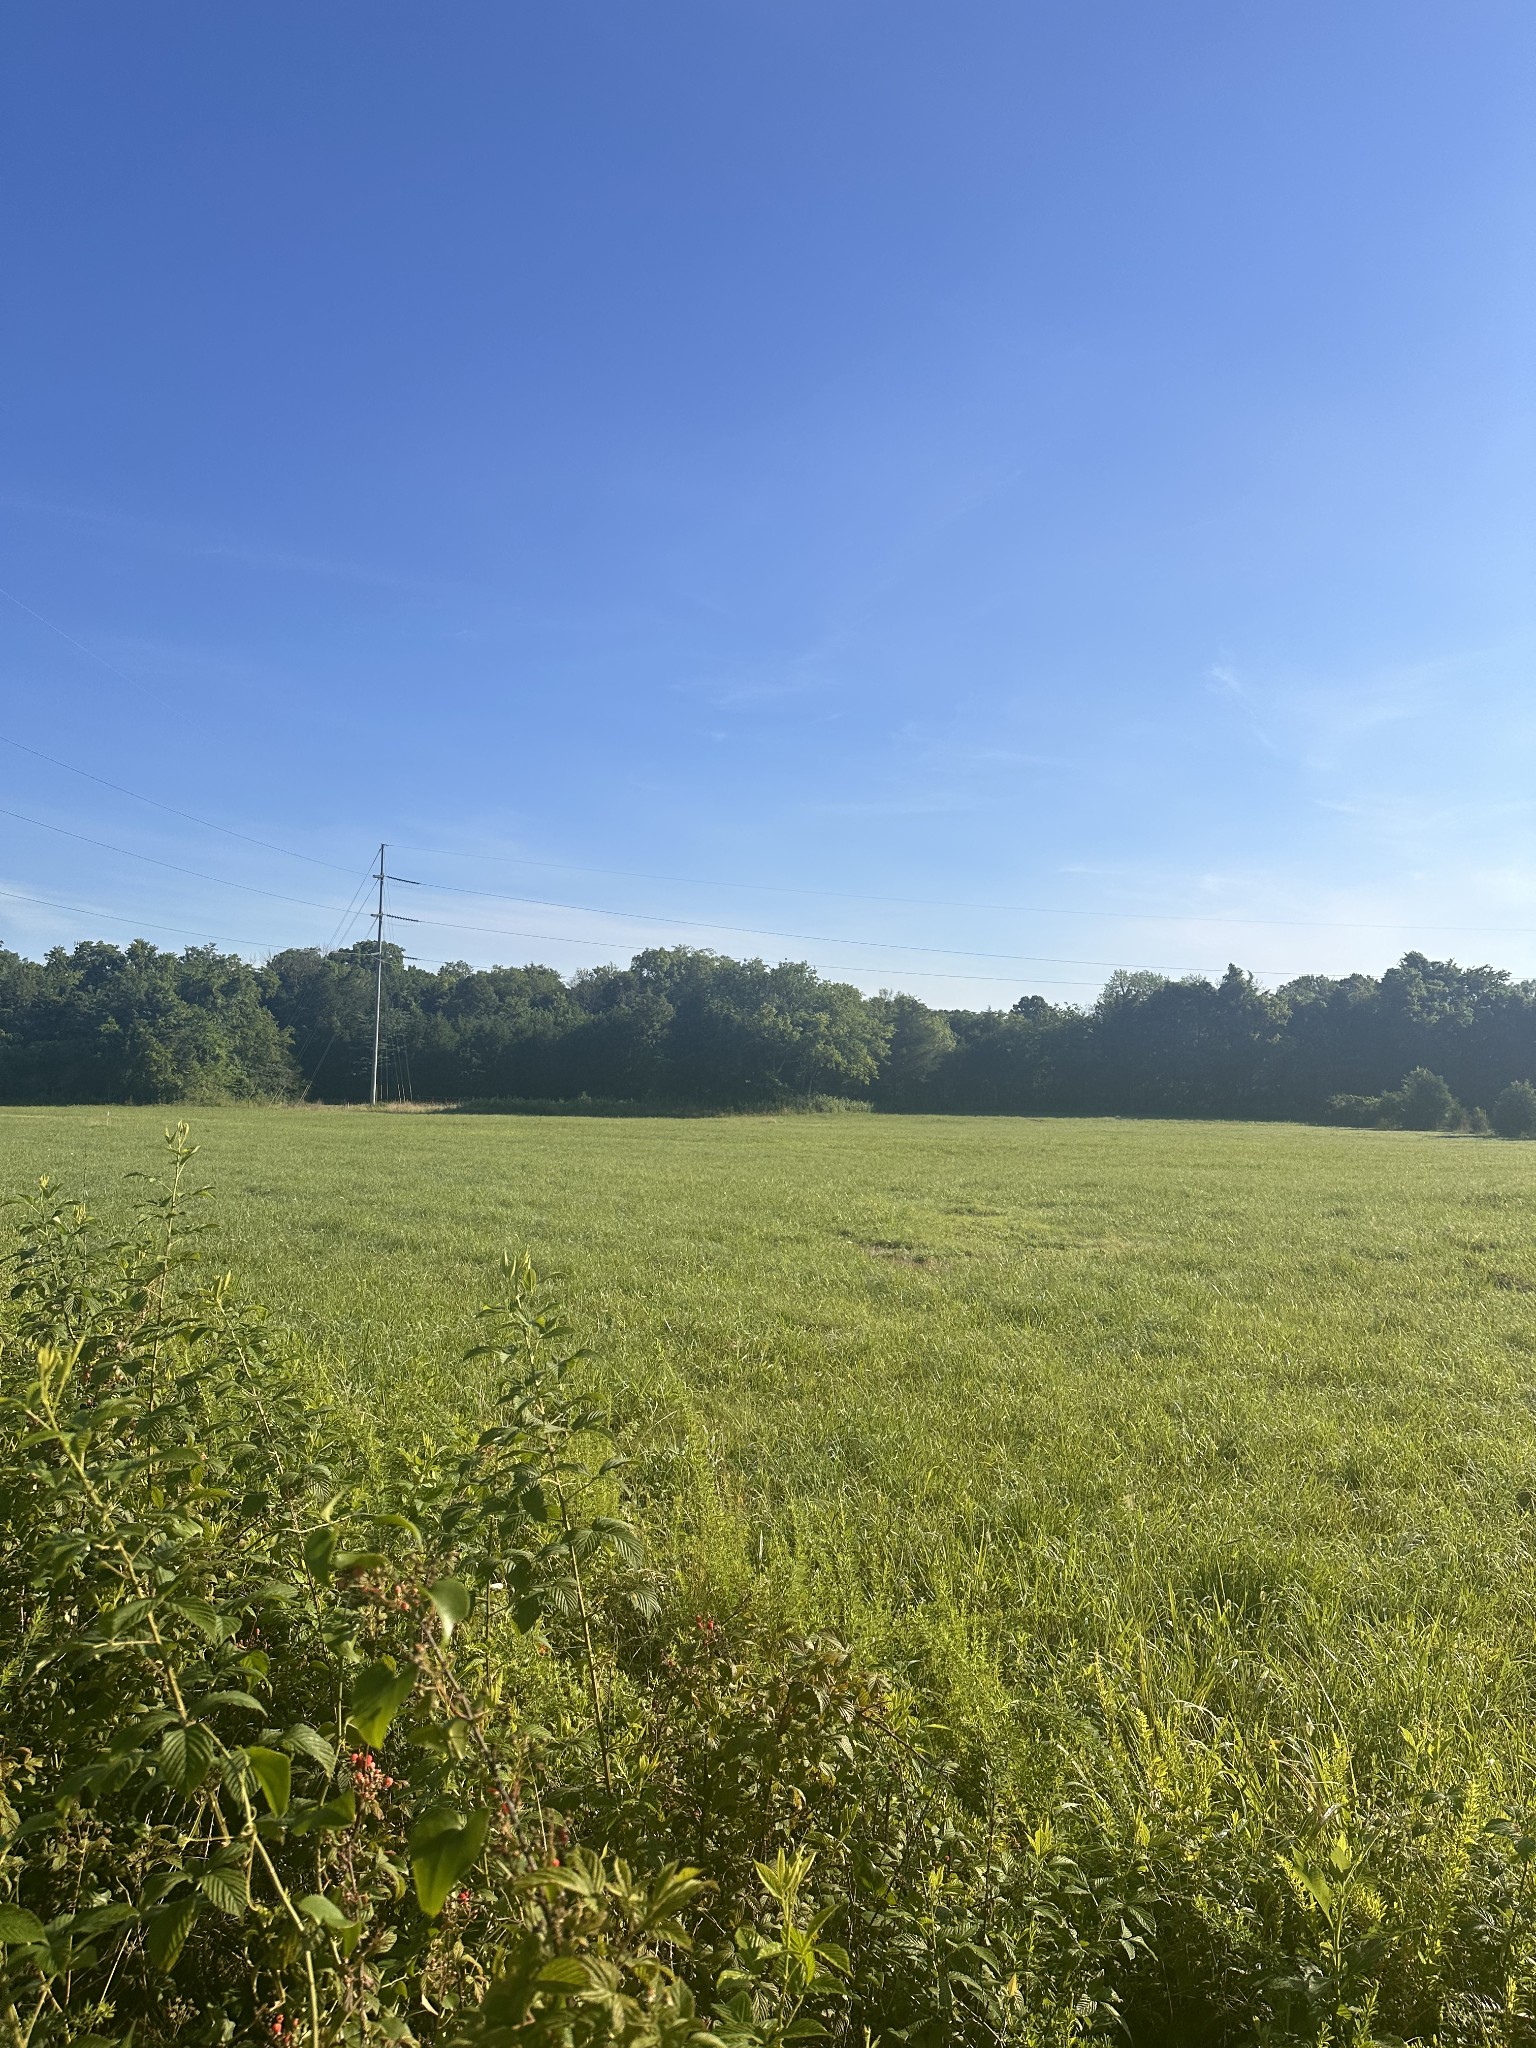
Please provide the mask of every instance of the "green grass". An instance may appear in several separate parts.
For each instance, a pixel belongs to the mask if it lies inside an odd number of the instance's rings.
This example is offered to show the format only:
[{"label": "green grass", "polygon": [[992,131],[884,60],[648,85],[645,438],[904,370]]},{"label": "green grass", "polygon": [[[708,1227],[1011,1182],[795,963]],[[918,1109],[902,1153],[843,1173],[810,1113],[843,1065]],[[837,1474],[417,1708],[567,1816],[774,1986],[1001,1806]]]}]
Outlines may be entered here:
[{"label": "green grass", "polygon": [[[217,1248],[247,1289],[308,1334],[380,1429],[397,1433],[482,1391],[458,1361],[502,1246],[526,1247],[562,1285],[634,1452],[655,1543],[705,1604],[748,1603],[840,1629],[944,1716],[1029,1805],[1188,1868],[1192,1916],[1237,1913],[1217,1880],[1331,1839],[1420,1839],[1423,1801],[1442,1800],[1443,1871],[1493,1812],[1522,1806],[1536,1766],[1532,1517],[1517,1498],[1536,1478],[1536,1147],[1400,1134],[1234,1125],[859,1117],[657,1121],[205,1110],[193,1122],[217,1192]],[[16,1188],[43,1169],[114,1198],[123,1171],[151,1164],[163,1112],[0,1112],[0,1178]]]},{"label": "green grass", "polygon": [[[1105,1608],[1140,1591],[1164,1614],[1170,1597],[1249,1609],[1293,1589],[1386,1616],[1459,1615],[1475,1578],[1525,1559],[1515,1491],[1536,1473],[1536,1149],[1426,1137],[1259,1126],[893,1118],[619,1122],[207,1110],[194,1117],[202,1164],[217,1193],[215,1250],[251,1292],[320,1341],[385,1427],[478,1393],[457,1363],[503,1246],[526,1247],[560,1281],[653,1475],[675,1460],[677,1512],[697,1516],[710,1498],[708,1569],[772,1550],[815,1607],[878,1645],[922,1639],[912,1618],[994,1620],[1017,1657],[1016,1618],[1092,1585]],[[0,1178],[15,1188],[43,1169],[114,1199],[132,1167],[151,1165],[164,1113],[114,1110],[0,1115]]]}]

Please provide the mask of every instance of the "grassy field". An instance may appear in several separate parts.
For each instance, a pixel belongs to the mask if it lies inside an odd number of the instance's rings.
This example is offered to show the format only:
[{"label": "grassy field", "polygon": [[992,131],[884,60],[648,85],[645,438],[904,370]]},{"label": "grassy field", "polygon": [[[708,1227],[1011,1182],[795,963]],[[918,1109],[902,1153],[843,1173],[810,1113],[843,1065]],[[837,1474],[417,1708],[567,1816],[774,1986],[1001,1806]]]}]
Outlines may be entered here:
[{"label": "grassy field", "polygon": [[[458,1364],[502,1247],[526,1248],[561,1284],[691,1569],[728,1577],[759,1560],[814,1611],[888,1653],[941,1646],[946,1681],[1033,1656],[1071,1620],[1107,1648],[1127,1610],[1157,1632],[1181,1605],[1254,1620],[1302,1600],[1330,1613],[1466,1624],[1474,1588],[1524,1572],[1526,1544],[1514,1497],[1536,1474],[1536,1159],[1521,1146],[1288,1127],[846,1117],[626,1122],[204,1110],[194,1128],[216,1197],[213,1255],[233,1266],[245,1288],[314,1338],[384,1428],[479,1395]],[[43,1170],[118,1201],[126,1171],[153,1164],[162,1112],[84,1110],[0,1115],[0,1179],[15,1189]]]},{"label": "grassy field", "polygon": [[[1526,1810],[1536,1758],[1530,1486],[1536,1487],[1536,1148],[1426,1136],[1261,1126],[849,1117],[656,1121],[208,1110],[193,1119],[216,1202],[217,1257],[326,1354],[336,1384],[395,1436],[484,1390],[458,1362],[502,1246],[525,1247],[561,1284],[636,1461],[653,1543],[704,1608],[748,1606],[839,1629],[943,1718],[1026,1807],[1123,1846],[1129,1867],[1165,1861],[1202,1939],[1241,1951],[1258,1875],[1329,1854],[1355,1939],[1412,1908],[1428,1973],[1489,1820]],[[123,1171],[152,1164],[163,1112],[0,1112],[0,1180],[17,1189],[41,1171],[116,1201]]]}]

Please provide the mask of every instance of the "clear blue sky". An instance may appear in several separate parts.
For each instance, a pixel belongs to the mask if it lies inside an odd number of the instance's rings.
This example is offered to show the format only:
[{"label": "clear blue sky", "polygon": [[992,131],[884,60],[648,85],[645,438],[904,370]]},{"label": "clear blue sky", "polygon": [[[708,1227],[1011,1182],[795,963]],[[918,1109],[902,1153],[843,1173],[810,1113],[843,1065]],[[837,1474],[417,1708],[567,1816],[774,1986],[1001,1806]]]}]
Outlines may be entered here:
[{"label": "clear blue sky", "polygon": [[1409,945],[1536,973],[1536,241],[1536,14],[1527,0],[1265,5],[1009,0],[655,0],[625,3],[22,0],[0,30],[0,667],[4,737],[335,870],[207,830],[2,746],[3,807],[129,853],[0,817],[0,938],[26,952],[88,936],[211,934],[248,952],[326,939],[381,837],[402,872],[462,893],[400,891],[421,957],[595,963],[659,941],[798,958],[947,1003],[1089,998],[1111,964],[1291,972],[1383,966]]}]

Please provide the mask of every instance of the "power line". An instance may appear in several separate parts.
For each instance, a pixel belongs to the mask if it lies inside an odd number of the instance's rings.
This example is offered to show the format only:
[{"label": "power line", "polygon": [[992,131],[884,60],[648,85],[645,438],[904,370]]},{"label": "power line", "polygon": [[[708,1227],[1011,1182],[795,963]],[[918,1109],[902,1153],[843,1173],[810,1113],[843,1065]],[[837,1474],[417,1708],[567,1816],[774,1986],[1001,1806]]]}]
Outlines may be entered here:
[{"label": "power line", "polygon": [[109,780],[0,733],[0,742],[64,770],[201,827],[281,855],[335,872],[351,875],[355,870],[311,856],[197,816]]},{"label": "power line", "polygon": [[[58,901],[7,888],[0,888],[0,897],[22,901],[84,917],[123,924],[142,930],[165,931],[221,944],[243,946],[266,953],[273,950],[268,942],[220,935]],[[918,978],[933,978],[966,981],[995,982],[1016,987],[1022,976],[971,975],[951,970],[912,970],[903,970]],[[531,939],[543,943],[589,946],[590,941],[567,935],[507,931],[500,936]],[[404,960],[433,970],[457,963],[424,959],[420,956],[401,954]],[[1028,977],[1054,986],[1093,987],[1090,981]],[[851,971],[828,963],[805,962],[819,972],[834,973]],[[386,912],[386,920],[393,921],[399,914]]]},{"label": "power line", "polygon": [[139,691],[161,706],[165,706],[168,701],[162,693],[121,669],[11,592],[0,586],[0,595],[79,651],[132,688]]},{"label": "power line", "polygon": [[[454,891],[445,886],[411,881],[409,885],[432,888],[436,893],[471,895],[486,899],[565,909],[583,915],[603,917],[622,922],[729,932],[739,936],[791,939],[798,943],[825,944],[972,959],[1011,961],[1025,967],[1037,964],[1076,964],[1113,969],[1125,966],[1124,962],[1080,959],[1069,956],[1034,956],[835,936],[807,934],[714,924],[703,921],[608,910],[604,908],[470,890]],[[328,913],[338,911],[345,921],[354,908],[298,898],[191,869],[2,807],[0,815],[83,843],[218,886]],[[584,947],[603,943],[591,936],[547,933],[471,924],[385,912],[387,922],[412,922],[432,929]],[[1056,986],[1091,986],[1086,980],[1032,976],[993,976],[957,971],[921,970],[904,966],[893,971],[916,978],[1012,982],[1025,978]],[[859,972],[856,965],[806,962],[821,971],[836,973]],[[1131,971],[1166,973],[1165,969],[1145,966]],[[1278,980],[1278,970],[1253,970]],[[133,919],[114,917],[110,921],[133,924]],[[1188,969],[1184,972],[1212,972],[1216,969]],[[186,929],[158,924],[161,930]]]},{"label": "power line", "polygon": [[141,929],[173,932],[179,935],[202,938],[212,943],[250,947],[259,951],[269,950],[264,943],[249,939],[239,939],[151,921],[59,902],[8,888],[0,888],[0,896],[67,912],[84,917],[125,924]]},{"label": "power line", "polygon": [[[1092,988],[1098,985],[1094,980],[1030,976],[972,975],[953,970],[925,970],[902,968],[902,973],[913,978],[934,978],[1003,985],[1016,988],[1024,978],[1038,985],[1080,988]],[[832,963],[807,961],[800,963],[828,975],[861,972],[865,970]],[[427,959],[420,956],[403,954],[402,958],[408,963],[435,970],[464,963]],[[550,934],[505,934],[505,936],[531,937],[553,943],[584,943],[579,941],[561,940]]]},{"label": "power line", "polygon": [[[581,914],[656,926],[732,932],[739,936],[788,938],[802,943],[844,945],[966,958],[1112,967],[1123,963],[1088,960],[1080,962],[1055,956],[1036,956],[808,934],[710,924],[704,921],[629,912],[470,890],[452,891],[443,886],[409,881],[409,885],[436,889],[437,893],[473,895],[494,900],[565,909]],[[1,806],[0,815],[83,843],[218,886],[311,909],[347,914],[348,907],[299,898],[196,870],[95,838]],[[587,945],[603,942],[576,935],[532,933],[387,912],[388,921],[420,923],[436,929]],[[956,975],[948,978],[987,978]],[[387,877],[391,880],[406,881],[410,878]]]},{"label": "power line", "polygon": [[[542,861],[519,856],[487,854],[401,845],[398,851],[425,856],[469,860],[611,877],[841,901],[883,904],[898,907],[972,910],[994,914],[1095,918],[1127,923],[1152,922],[1256,926],[1327,930],[1423,931],[1467,935],[1501,934],[1529,937],[1536,928],[1385,920],[1266,918],[1223,913],[1125,911],[1059,906],[1011,904],[954,899],[909,898],[716,877],[688,877],[570,863]],[[457,889],[454,893],[488,893]]]},{"label": "power line", "polygon": [[329,912],[336,911],[339,907],[333,904],[319,903],[312,899],[301,899],[194,870],[86,835],[0,806],[0,815],[122,856],[139,860],[199,880],[288,903]]},{"label": "power line", "polygon": [[[957,899],[904,898],[880,894],[807,888],[800,885],[752,882],[714,877],[686,877],[571,863],[543,861],[520,856],[468,853],[463,850],[401,846],[399,850],[439,858],[466,859],[559,872],[570,872],[698,887],[723,887],[746,892],[802,896],[820,900],[875,903],[902,908],[962,909],[998,915],[1093,918],[1124,923],[1150,922],[1318,930],[1424,931],[1462,935],[1532,936],[1532,926],[1503,926],[1381,920],[1262,918],[1223,913],[1124,911],[1059,906],[1006,904]],[[330,871],[352,875],[355,870],[208,820],[116,783],[0,733],[1,743],[198,826]],[[750,933],[760,928],[710,925],[704,921],[646,917],[638,913],[601,911],[591,907],[557,904],[550,901],[435,884],[425,885],[446,893],[588,910],[594,914],[658,923],[693,924],[703,928]],[[122,673],[6,590],[0,593],[117,674]],[[1055,956],[978,955],[969,956],[1053,960]],[[836,940],[831,943],[877,944],[881,942]],[[799,937],[763,929],[760,935]],[[201,875],[201,879],[217,881],[222,878]]]},{"label": "power line", "polygon": [[[1109,967],[1138,964],[1142,971],[1165,972],[1140,964],[1078,958],[1074,956],[1025,956],[978,949],[969,949],[788,931],[764,927],[743,927],[714,921],[614,910],[551,899],[540,899],[427,883],[421,885],[440,893],[540,907],[553,907],[589,915],[674,927],[730,933],[739,936],[790,939],[797,943],[842,945],[959,957]],[[444,929],[486,930],[491,928],[443,925]],[[420,918],[422,923],[433,924],[441,921]],[[1218,968],[1185,971],[1218,972]]]}]

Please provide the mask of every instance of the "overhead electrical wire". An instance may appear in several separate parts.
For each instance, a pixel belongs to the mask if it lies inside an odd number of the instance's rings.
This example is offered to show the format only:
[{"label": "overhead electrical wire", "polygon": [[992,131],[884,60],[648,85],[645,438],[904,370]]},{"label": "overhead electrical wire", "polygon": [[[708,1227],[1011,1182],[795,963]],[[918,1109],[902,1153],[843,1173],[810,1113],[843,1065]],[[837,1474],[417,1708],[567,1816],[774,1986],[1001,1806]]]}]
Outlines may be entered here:
[{"label": "overhead electrical wire", "polygon": [[[477,898],[569,910],[582,915],[602,917],[615,921],[728,932],[741,936],[789,938],[796,942],[965,958],[1016,962],[1023,967],[1038,964],[1080,964],[1100,969],[1168,973],[1166,969],[1068,956],[1037,956],[919,945],[911,943],[776,931],[623,911],[474,890],[453,890],[448,884],[413,883],[441,894],[473,895]],[[0,806],[0,815],[124,857],[139,860],[198,880],[306,908],[338,913],[338,923],[324,950],[333,950],[343,926],[356,918],[358,902],[371,875],[354,892],[351,902],[343,906],[295,897],[194,870]],[[387,922],[410,922],[431,929],[586,948],[604,943],[593,936],[485,926],[385,911]],[[916,978],[1016,985],[1023,977],[1046,986],[1085,987],[1093,985],[1085,978],[977,974],[969,971],[921,969],[905,964],[892,972]],[[58,904],[15,891],[0,893],[85,915],[222,942],[256,946],[257,942],[219,939],[216,935]],[[806,962],[825,974],[860,973],[859,964],[818,962]],[[1254,970],[1278,979],[1278,970]],[[885,970],[873,964],[867,971],[878,974]]]},{"label": "overhead electrical wire", "polygon": [[[1233,913],[1122,911],[1058,905],[1027,905],[952,899],[913,898],[809,888],[792,884],[748,882],[730,878],[687,877],[639,871],[400,844],[398,852],[429,857],[476,860],[490,863],[701,887],[713,887],[850,902],[875,903],[904,908],[932,908],[969,910],[1001,915],[1088,917],[1126,923],[1149,922],[1257,926],[1305,929],[1419,931],[1458,934],[1531,936],[1536,926],[1474,925],[1398,920],[1353,920],[1249,917]],[[452,889],[452,885],[432,885],[460,894],[487,894],[491,892]]]},{"label": "overhead electrical wire", "polygon": [[[958,957],[1017,961],[1021,963],[1075,964],[1112,969],[1124,963],[1045,956],[1030,956],[819,935],[798,934],[720,925],[708,925],[696,920],[653,917],[644,914],[598,910],[588,906],[541,902],[537,899],[501,899],[526,901],[537,907],[556,907],[628,921],[733,932],[737,935],[786,938],[810,944],[845,945]],[[408,920],[426,928],[498,936],[592,944],[591,939],[461,923],[427,917],[414,917]],[[949,978],[986,979],[955,972]],[[1165,972],[1155,968],[1134,968],[1129,971]],[[846,966],[839,971],[859,971]]]},{"label": "overhead electrical wire", "polygon": [[83,769],[0,733],[1,743],[145,804],[202,827],[289,858],[350,876],[354,870],[245,833],[190,813]]},{"label": "overhead electrical wire", "polygon": [[257,951],[266,950],[265,943],[161,923],[61,902],[8,888],[0,887],[0,897],[27,902],[85,917],[130,925],[139,929],[165,931],[206,940],[212,943],[248,946]]},{"label": "overhead electrical wire", "polygon": [[[1091,918],[1126,923],[1149,922],[1311,929],[1419,931],[1466,935],[1531,936],[1532,926],[1478,925],[1392,920],[1355,920],[1251,917],[1234,913],[1125,911],[1057,905],[1023,905],[955,899],[907,898],[878,894],[808,888],[800,885],[682,876],[441,848],[416,847],[397,843],[397,851],[439,858],[458,859],[696,887],[723,887],[757,893],[804,896],[822,900],[876,903],[902,908],[964,909],[992,914]],[[351,876],[356,871],[181,810],[0,733],[0,742],[128,797],[195,824],[294,859]],[[432,884],[444,893],[494,895]],[[24,610],[33,611],[10,592],[0,591]],[[63,632],[35,611],[31,613],[54,631]],[[500,900],[542,901],[509,896]],[[595,912],[602,915],[624,916],[630,913]],[[718,929],[754,929],[714,926]]]},{"label": "overhead electrical wire", "polygon": [[[552,899],[539,899],[424,882],[415,884],[441,893],[539,907],[557,908],[592,915],[751,937],[789,939],[798,943],[852,946],[946,956],[1115,968],[1126,963],[1069,956],[1027,956],[991,951],[788,931],[766,927],[743,927],[717,921],[610,910]],[[416,922],[439,924],[441,928],[488,931],[493,928],[443,925],[442,921],[420,917]],[[1184,971],[1216,971],[1220,969],[1192,969]]]},{"label": "overhead electrical wire", "polygon": [[123,670],[78,639],[9,590],[0,586],[0,595],[123,682],[163,707],[167,700],[162,693]]},{"label": "overhead electrical wire", "polygon": [[331,912],[343,907],[299,898],[212,875],[92,837],[1,806],[0,815],[122,856],[139,860],[192,878],[287,903]]},{"label": "overhead electrical wire", "polygon": [[[88,918],[120,923],[141,930],[163,931],[220,944],[245,946],[262,953],[273,951],[268,942],[213,933],[58,901],[0,886],[0,897],[22,901]],[[951,970],[908,970],[914,978],[933,978],[966,981],[997,982],[1016,987],[1020,976],[971,975]],[[542,943],[588,945],[592,942],[576,936],[531,932],[503,932],[501,936],[533,939]],[[1087,987],[1094,984],[1086,980],[1031,977],[1053,986]],[[454,963],[430,960],[404,953],[405,961],[436,970]],[[834,973],[851,971],[828,963],[807,963],[821,972]],[[325,950],[334,950],[335,939]]]},{"label": "overhead electrical wire", "polygon": [[[900,972],[913,978],[932,978],[998,984],[1018,988],[1021,977],[1013,976],[963,974],[954,970],[924,970],[903,968]],[[1038,985],[1082,988],[1098,986],[1096,980],[1030,976],[1028,980]],[[834,975],[860,971],[843,965],[813,961],[799,963],[811,967],[819,973]],[[438,969],[460,963],[427,960],[415,955],[404,955],[405,960],[424,967]],[[527,937],[549,939],[550,935],[520,934]]]},{"label": "overhead electrical wire", "polygon": [[[790,938],[804,943],[853,946],[956,957],[1050,964],[1081,964],[1096,967],[1113,967],[1119,963],[1096,960],[1077,961],[1059,956],[1033,956],[822,935],[778,932],[762,929],[709,924],[700,921],[502,895],[493,900],[527,903],[534,907],[552,907],[623,922],[726,931],[745,936]],[[139,860],[198,880],[298,906],[346,915],[352,906],[338,906],[267,890],[196,870],[83,834],[2,806],[0,815],[127,858]],[[532,938],[543,942],[588,945],[602,942],[583,935],[538,933],[385,912],[390,921],[415,923],[436,929],[512,938]],[[417,883],[443,893],[488,896],[493,892],[449,890],[446,886]],[[942,977],[955,979],[989,979],[956,972]],[[1151,967],[1140,971],[1165,972]]]}]

